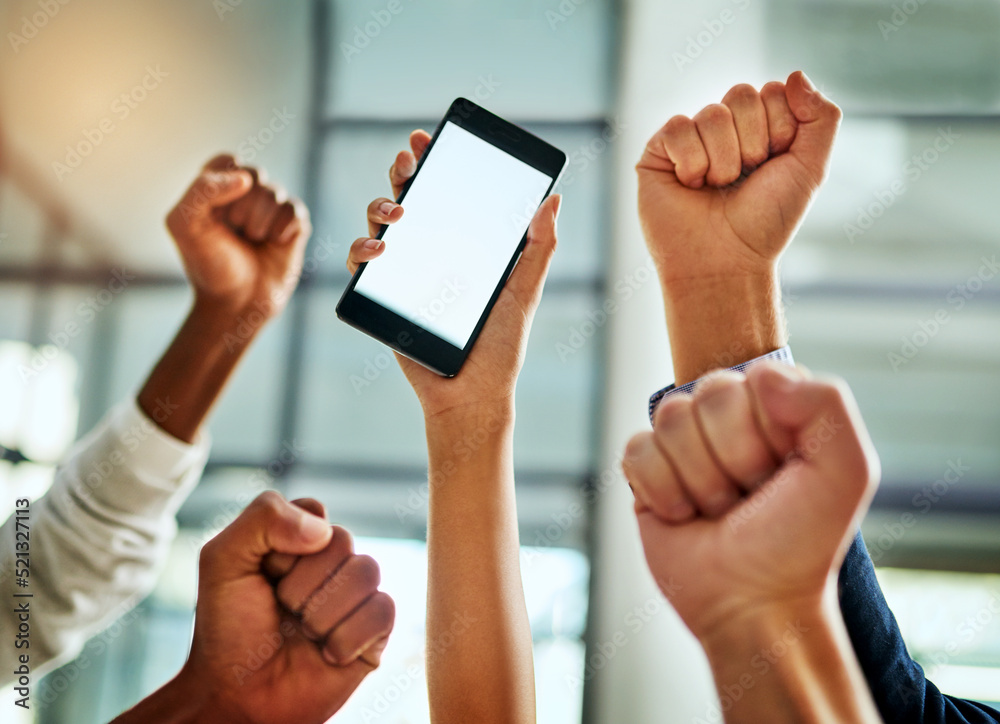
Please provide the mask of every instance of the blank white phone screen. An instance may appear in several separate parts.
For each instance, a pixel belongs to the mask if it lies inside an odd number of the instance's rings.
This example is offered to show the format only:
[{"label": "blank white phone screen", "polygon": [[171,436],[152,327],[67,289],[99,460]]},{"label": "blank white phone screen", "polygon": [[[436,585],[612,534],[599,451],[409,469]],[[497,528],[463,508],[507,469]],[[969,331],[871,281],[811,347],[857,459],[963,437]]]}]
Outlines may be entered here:
[{"label": "blank white phone screen", "polygon": [[382,256],[367,265],[354,290],[459,348],[465,347],[538,207],[554,179],[450,122],[446,122],[422,167],[409,188],[403,202],[404,216],[384,233],[385,250]]}]

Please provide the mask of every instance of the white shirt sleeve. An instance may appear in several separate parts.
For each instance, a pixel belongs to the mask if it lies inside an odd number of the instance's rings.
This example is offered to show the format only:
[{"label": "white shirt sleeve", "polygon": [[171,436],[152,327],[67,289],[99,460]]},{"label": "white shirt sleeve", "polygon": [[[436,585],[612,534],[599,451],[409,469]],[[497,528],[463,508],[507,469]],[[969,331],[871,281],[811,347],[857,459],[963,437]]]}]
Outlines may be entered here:
[{"label": "white shirt sleeve", "polygon": [[[188,445],[165,433],[140,410],[134,398],[114,408],[93,431],[77,443],[57,471],[50,491],[30,505],[29,575],[27,588],[15,585],[15,521],[13,515],[0,530],[0,686],[11,682],[18,655],[28,653],[32,679],[74,658],[89,640],[149,594],[165,562],[177,529],[175,515],[201,477],[210,445],[207,435]],[[14,602],[29,602],[30,648],[15,649],[14,642],[19,625]],[[31,593],[31,598],[14,598],[13,593]]]}]

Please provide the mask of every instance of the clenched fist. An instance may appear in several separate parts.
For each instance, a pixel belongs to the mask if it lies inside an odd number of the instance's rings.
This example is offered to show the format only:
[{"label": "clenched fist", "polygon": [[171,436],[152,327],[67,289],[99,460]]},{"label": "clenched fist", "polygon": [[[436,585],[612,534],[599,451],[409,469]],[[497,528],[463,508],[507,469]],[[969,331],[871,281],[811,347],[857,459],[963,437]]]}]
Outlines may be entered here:
[{"label": "clenched fist", "polygon": [[262,173],[254,168],[239,166],[233,156],[225,154],[210,160],[167,218],[166,224],[180,252],[186,272],[194,288],[197,302],[205,302],[235,315],[253,311],[269,319],[284,308],[298,283],[306,244],[311,231],[308,211],[300,201],[288,198],[283,190],[266,182]]},{"label": "clenched fist", "polygon": [[794,609],[809,600],[817,605],[835,583],[836,574],[859,520],[874,493],[880,473],[879,461],[851,394],[842,383],[817,380],[792,367],[760,363],[744,375],[728,372],[715,374],[700,384],[694,395],[667,396],[656,411],[654,431],[636,435],[628,444],[623,467],[635,493],[639,527],[649,567],[693,633],[703,639],[728,622],[769,610]]}]

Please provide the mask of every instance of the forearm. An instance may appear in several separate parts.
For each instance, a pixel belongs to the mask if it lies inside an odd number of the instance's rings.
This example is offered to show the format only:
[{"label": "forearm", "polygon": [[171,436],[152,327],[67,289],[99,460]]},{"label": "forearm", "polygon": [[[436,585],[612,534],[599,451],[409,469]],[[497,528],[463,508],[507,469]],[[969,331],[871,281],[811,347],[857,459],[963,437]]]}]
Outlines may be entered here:
[{"label": "forearm", "polygon": [[428,534],[428,586],[427,661],[432,720],[437,724],[452,722],[534,722],[535,709],[531,635],[521,582],[512,454],[513,412],[504,410],[458,421],[430,420],[427,428],[430,457],[430,492]]},{"label": "forearm", "polygon": [[110,724],[147,724],[152,721],[158,724],[197,724],[223,720],[219,717],[223,712],[212,712],[206,703],[209,693],[204,685],[199,686],[198,682],[189,680],[187,672],[183,670],[175,678],[128,710],[113,720]]},{"label": "forearm", "polygon": [[702,639],[712,670],[727,722],[816,723],[876,723],[881,721],[849,641],[832,587],[820,603],[790,606],[759,613],[749,613],[727,623],[722,631]]},{"label": "forearm", "polygon": [[249,311],[245,314],[210,302],[196,301],[180,330],[149,376],[138,396],[139,407],[163,430],[180,440],[192,442],[247,348],[266,320],[257,312]]},{"label": "forearm", "polygon": [[714,369],[732,366],[766,354],[785,345],[787,340],[777,269],[773,267],[754,274],[745,273],[709,278],[661,278],[675,377],[678,386],[694,380]]}]

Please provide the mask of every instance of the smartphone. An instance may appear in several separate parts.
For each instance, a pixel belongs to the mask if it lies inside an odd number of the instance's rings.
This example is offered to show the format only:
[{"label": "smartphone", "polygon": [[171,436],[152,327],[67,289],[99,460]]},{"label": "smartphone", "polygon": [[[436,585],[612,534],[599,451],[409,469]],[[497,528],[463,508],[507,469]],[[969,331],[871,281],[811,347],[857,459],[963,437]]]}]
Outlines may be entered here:
[{"label": "smartphone", "polygon": [[378,237],[385,241],[386,249],[380,257],[359,267],[337,305],[338,318],[439,374],[450,378],[459,372],[526,243],[528,225],[538,207],[551,192],[566,164],[566,155],[552,145],[461,97],[453,103],[437,128],[415,172],[396,200],[406,208],[403,218],[391,226],[383,226]]}]

